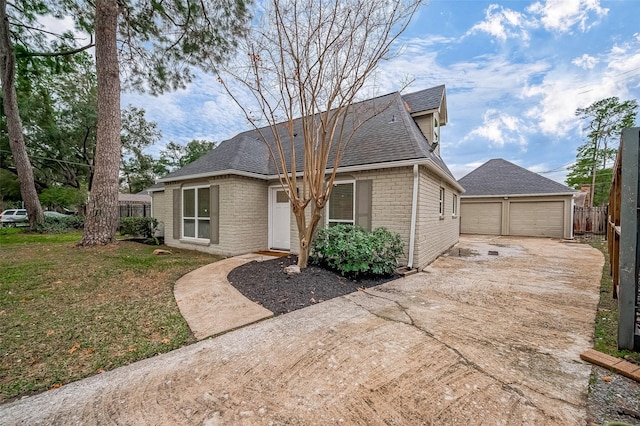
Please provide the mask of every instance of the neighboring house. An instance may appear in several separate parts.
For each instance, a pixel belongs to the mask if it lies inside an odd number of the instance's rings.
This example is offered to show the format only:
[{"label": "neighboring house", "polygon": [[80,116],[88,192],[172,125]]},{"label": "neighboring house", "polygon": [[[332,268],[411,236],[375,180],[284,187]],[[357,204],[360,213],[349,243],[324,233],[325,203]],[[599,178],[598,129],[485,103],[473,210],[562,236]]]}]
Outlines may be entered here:
[{"label": "neighboring house", "polygon": [[461,233],[503,235],[572,238],[572,200],[575,190],[502,159],[492,159],[460,179],[459,183],[465,188],[465,194],[461,196]]},{"label": "neighboring house", "polygon": [[142,191],[136,194],[122,193],[118,193],[118,199],[119,213],[120,217],[142,217],[151,216],[151,204],[152,198],[148,191]]},{"label": "neighboring house", "polygon": [[575,207],[590,207],[591,184],[582,184],[580,188],[576,193],[574,199],[574,203]]},{"label": "neighboring house", "polygon": [[[336,223],[356,224],[368,229],[384,227],[401,235],[406,250],[402,264],[415,268],[424,267],[457,242],[459,235],[458,199],[462,189],[439,155],[440,127],[447,124],[446,95],[443,85],[404,96],[394,93],[354,104],[346,123],[364,122],[351,139],[341,162],[330,199],[320,226]],[[249,130],[225,141],[203,157],[160,179],[163,186],[152,188],[154,217],[164,224],[165,243],[170,246],[199,250],[227,256],[268,249],[298,252],[299,246],[296,223],[286,193],[278,182],[276,169],[268,154],[267,147],[256,130]],[[297,170],[302,171],[303,147],[299,119],[294,123]],[[287,164],[290,165],[290,151],[286,151]],[[264,134],[268,137],[272,131],[266,127]]]}]

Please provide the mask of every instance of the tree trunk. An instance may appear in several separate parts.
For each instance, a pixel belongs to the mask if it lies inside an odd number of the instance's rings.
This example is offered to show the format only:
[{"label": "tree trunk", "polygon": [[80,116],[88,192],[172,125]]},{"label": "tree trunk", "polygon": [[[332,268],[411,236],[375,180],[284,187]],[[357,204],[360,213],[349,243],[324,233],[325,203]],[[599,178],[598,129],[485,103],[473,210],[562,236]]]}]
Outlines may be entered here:
[{"label": "tree trunk", "polygon": [[302,269],[307,267],[311,248],[311,244],[313,237],[315,231],[321,218],[320,209],[314,206],[313,211],[308,223],[306,223],[305,210],[301,209],[296,209],[294,206],[294,215],[295,215],[298,228],[299,240],[299,248],[298,261],[297,265]]},{"label": "tree trunk", "polygon": [[15,87],[15,53],[10,39],[9,22],[6,12],[7,0],[0,0],[0,76],[2,84],[3,105],[6,116],[9,141],[20,185],[20,192],[26,208],[31,229],[44,221],[44,216],[35,186],[33,170],[27,154],[24,139],[22,123],[20,118]]},{"label": "tree trunk", "polygon": [[120,133],[121,129],[120,100],[120,86],[117,44],[117,21],[119,12],[116,0],[96,0],[95,30],[96,34],[96,62],[98,97],[97,139],[94,163],[95,167],[81,245],[86,246],[115,243],[115,236],[119,221],[118,208],[119,170],[121,151]]},{"label": "tree trunk", "polygon": [[596,194],[595,189],[596,183],[596,179],[597,167],[596,162],[594,162],[592,172],[592,181],[590,191],[591,189],[590,199],[590,203],[589,207],[593,207],[594,205],[594,199]]}]

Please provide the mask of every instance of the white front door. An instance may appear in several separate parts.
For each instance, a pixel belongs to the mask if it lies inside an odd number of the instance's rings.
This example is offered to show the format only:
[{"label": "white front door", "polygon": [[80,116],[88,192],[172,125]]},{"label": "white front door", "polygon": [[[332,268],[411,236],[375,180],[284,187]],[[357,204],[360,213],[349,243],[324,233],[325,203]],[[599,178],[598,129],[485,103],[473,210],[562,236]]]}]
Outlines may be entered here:
[{"label": "white front door", "polygon": [[270,212],[270,249],[290,250],[290,204],[288,194],[280,187],[275,187],[270,189],[270,201],[271,205]]}]

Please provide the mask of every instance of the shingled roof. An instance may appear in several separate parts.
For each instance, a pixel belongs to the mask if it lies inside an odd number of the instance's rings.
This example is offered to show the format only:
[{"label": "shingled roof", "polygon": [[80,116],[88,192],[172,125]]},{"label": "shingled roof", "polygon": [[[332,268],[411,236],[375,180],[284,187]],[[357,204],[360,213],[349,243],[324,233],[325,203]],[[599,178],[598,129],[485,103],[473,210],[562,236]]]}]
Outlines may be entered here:
[{"label": "shingled roof", "polygon": [[[428,142],[413,119],[405,104],[407,98],[397,92],[353,104],[345,125],[345,134],[349,134],[355,123],[365,122],[357,129],[348,145],[339,167],[344,167],[412,160],[429,159],[454,181],[453,176],[441,158],[431,150]],[[265,127],[259,130],[249,130],[221,143],[206,155],[176,171],[163,177],[161,181],[181,180],[194,176],[204,176],[226,172],[230,173],[241,172],[267,177],[277,175],[276,165],[269,157],[268,149],[260,134],[264,135],[270,147],[275,148],[275,138],[270,127]],[[302,134],[302,119],[294,120],[294,144],[297,155],[297,170],[302,171],[304,148]],[[433,93],[439,93],[442,100],[443,85],[436,88],[423,90],[430,95],[413,96],[411,102],[415,105],[428,106],[426,101],[435,102]],[[290,149],[287,151],[289,140],[284,126],[278,128],[283,137],[287,170],[291,167]],[[334,156],[333,151],[328,162],[331,166]]]},{"label": "shingled roof", "polygon": [[535,194],[569,194],[577,191],[566,186],[516,165],[503,159],[492,159],[482,165],[462,178],[457,182],[465,188],[464,197],[471,196],[501,196]]},{"label": "shingled roof", "polygon": [[444,96],[445,88],[444,84],[435,87],[412,93],[403,95],[403,99],[409,107],[411,113],[417,113],[426,111],[437,110],[440,106]]}]

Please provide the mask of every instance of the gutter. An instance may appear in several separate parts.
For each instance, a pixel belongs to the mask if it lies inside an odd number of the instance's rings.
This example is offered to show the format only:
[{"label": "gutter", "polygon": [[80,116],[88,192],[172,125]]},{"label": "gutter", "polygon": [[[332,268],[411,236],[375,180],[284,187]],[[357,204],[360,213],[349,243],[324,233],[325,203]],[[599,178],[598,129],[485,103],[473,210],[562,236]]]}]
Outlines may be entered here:
[{"label": "gutter", "polygon": [[512,198],[525,197],[532,197],[555,196],[574,196],[576,192],[562,192],[558,193],[543,193],[521,194],[506,194],[484,195],[461,195],[461,198],[468,199],[493,198],[502,197]]},{"label": "gutter", "polygon": [[409,251],[407,267],[408,269],[412,269],[413,265],[414,250],[415,242],[415,236],[417,216],[417,201],[418,197],[419,175],[419,168],[418,164],[414,164],[413,169],[413,191],[412,198],[411,221],[411,226],[409,240]]},{"label": "gutter", "polygon": [[161,178],[156,181],[159,183],[174,182],[188,180],[213,177],[227,175],[235,175],[265,180],[268,179],[268,176],[255,173],[242,171],[231,169],[221,170],[223,171],[213,172],[209,172],[187,175],[175,177],[167,177]]},{"label": "gutter", "polygon": [[[347,173],[359,171],[366,171],[387,168],[408,167],[410,166],[423,165],[430,169],[463,194],[464,189],[457,181],[445,172],[432,160],[428,158],[418,158],[420,159],[403,160],[381,163],[375,163],[353,166],[338,167],[337,173]],[[278,175],[266,175],[230,169],[220,171],[195,174],[176,177],[161,178],[156,181],[159,183],[164,183],[213,177],[227,175],[232,175],[248,177],[264,180],[274,180],[278,179]],[[325,174],[330,174],[334,170],[331,168],[325,169]]]}]

